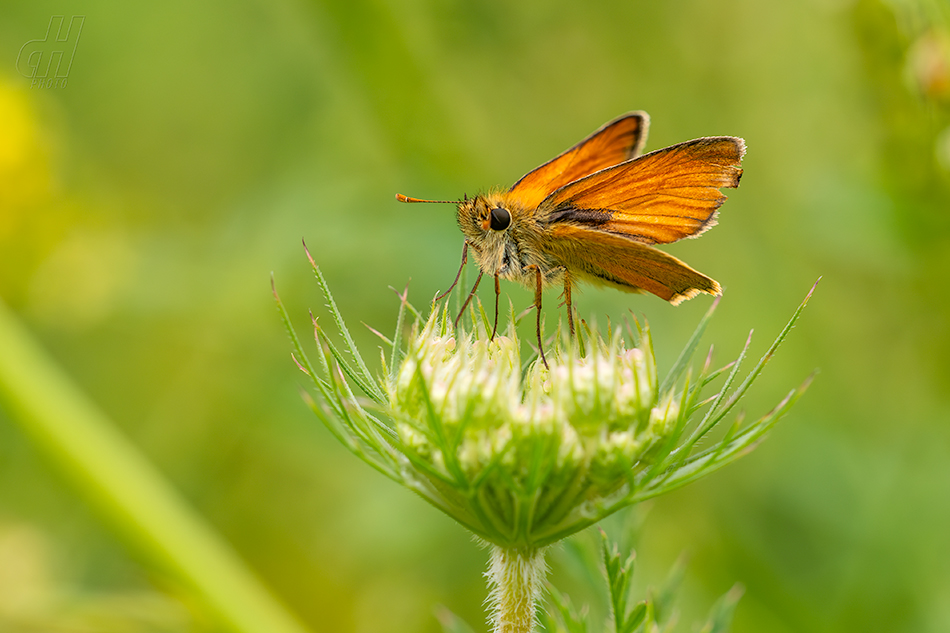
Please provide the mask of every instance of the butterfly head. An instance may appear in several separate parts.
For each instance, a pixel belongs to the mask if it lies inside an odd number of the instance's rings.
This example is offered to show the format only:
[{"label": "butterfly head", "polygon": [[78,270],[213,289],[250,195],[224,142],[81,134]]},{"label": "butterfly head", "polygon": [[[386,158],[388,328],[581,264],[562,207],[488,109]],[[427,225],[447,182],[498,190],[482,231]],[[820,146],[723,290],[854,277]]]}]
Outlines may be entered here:
[{"label": "butterfly head", "polygon": [[502,234],[512,226],[512,212],[506,207],[504,199],[499,195],[487,194],[464,199],[458,206],[458,220],[460,227],[465,235],[471,239],[478,239],[491,233]]},{"label": "butterfly head", "polygon": [[476,260],[486,274],[498,274],[504,276],[515,262],[520,266],[520,262],[514,261],[518,259],[517,235],[522,227],[517,210],[513,210],[501,194],[489,193],[468,198],[459,203],[457,218],[459,226],[473,250]]}]

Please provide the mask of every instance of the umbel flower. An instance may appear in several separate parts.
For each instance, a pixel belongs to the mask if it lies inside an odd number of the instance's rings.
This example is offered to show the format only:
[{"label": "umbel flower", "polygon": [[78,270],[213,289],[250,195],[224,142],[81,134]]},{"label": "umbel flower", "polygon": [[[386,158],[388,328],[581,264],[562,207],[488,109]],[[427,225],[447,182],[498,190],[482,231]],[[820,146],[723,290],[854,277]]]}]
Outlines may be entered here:
[{"label": "umbel flower", "polygon": [[[736,361],[713,370],[710,355],[697,373],[688,365],[716,304],[705,315],[669,373],[659,381],[649,329],[634,321],[626,338],[618,327],[605,338],[585,327],[572,342],[565,338],[549,357],[549,368],[535,358],[524,364],[514,325],[492,339],[490,323],[483,313],[472,312],[471,329],[453,328],[446,305],[435,305],[426,319],[409,305],[404,294],[394,336],[388,358],[383,354],[381,376],[373,376],[355,345],[317,265],[310,259],[313,271],[344,343],[345,356],[313,318],[317,364],[308,359],[275,292],[278,308],[292,340],[296,365],[311,379],[318,398],[306,397],[312,409],[339,441],[366,463],[413,491],[464,526],[492,549],[489,571],[493,625],[495,633],[526,633],[535,629],[535,606],[544,580],[544,549],[623,508],[692,482],[747,453],[796,401],[810,382],[790,392],[772,411],[750,425],[737,421],[714,442],[708,434],[731,412],[796,322],[811,292],[764,356],[745,378],[738,382],[739,369],[749,347],[749,340]],[[722,376],[722,386],[704,399],[703,388]],[[402,338],[409,314],[416,318],[407,341]]]}]

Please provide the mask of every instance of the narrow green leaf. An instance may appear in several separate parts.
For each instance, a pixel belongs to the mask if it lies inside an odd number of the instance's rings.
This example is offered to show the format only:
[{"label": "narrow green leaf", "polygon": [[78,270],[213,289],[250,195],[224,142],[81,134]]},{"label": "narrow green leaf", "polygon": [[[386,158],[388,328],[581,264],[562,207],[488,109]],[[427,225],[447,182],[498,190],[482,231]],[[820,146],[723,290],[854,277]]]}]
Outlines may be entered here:
[{"label": "narrow green leaf", "polygon": [[[791,318],[767,351],[729,399],[713,417],[707,429],[703,430],[700,436],[709,430],[731,410],[748,390],[764,368],[766,364],[774,355],[779,346],[785,339],[801,315],[817,286],[818,281],[816,281],[794,313]],[[716,408],[715,406],[710,410],[710,414]]]},{"label": "narrow green leaf", "polygon": [[651,388],[656,398],[660,398],[664,393],[658,389],[658,378],[656,374],[656,359],[652,336],[648,321],[645,320],[642,326],[637,322],[640,338],[638,342],[639,347],[643,350],[646,357],[646,366],[650,371],[649,376]]},{"label": "narrow green leaf", "polygon": [[395,332],[393,338],[393,345],[389,365],[393,373],[389,375],[390,381],[395,381],[396,377],[395,373],[397,370],[403,354],[402,349],[402,340],[406,307],[408,303],[408,282],[402,294],[396,293],[400,300],[400,305],[397,317]]},{"label": "narrow green leaf", "polygon": [[724,372],[731,369],[734,365],[736,361],[732,361],[721,367],[709,373],[705,378],[703,382],[703,386],[704,386],[715,380],[717,378]]},{"label": "narrow green leaf", "polygon": [[[279,314],[294,347],[296,354],[292,353],[292,358],[299,368],[310,377],[326,402],[333,408],[335,413],[342,415],[342,411],[337,403],[331,385],[318,376],[302,347],[290,320],[289,316],[276,290],[276,287],[272,276],[271,282],[272,290]],[[322,349],[318,346],[324,376],[330,377],[329,367]],[[311,313],[311,318],[315,328],[316,321]],[[331,428],[331,432],[336,432]]]},{"label": "narrow green leaf", "polygon": [[736,584],[723,596],[716,602],[711,611],[708,621],[702,629],[700,633],[728,633],[734,614],[735,609],[744,592],[744,587],[740,584]]},{"label": "narrow green leaf", "polygon": [[681,555],[674,564],[663,584],[654,597],[654,609],[656,621],[660,623],[667,620],[670,616],[673,602],[685,576],[686,566],[686,560],[685,556]]},{"label": "narrow green leaf", "polygon": [[710,320],[720,301],[720,297],[716,297],[712,304],[700,321],[687,343],[660,386],[659,393],[664,394],[677,382],[688,364]]},{"label": "narrow green leaf", "polygon": [[364,322],[363,324],[369,331],[375,335],[387,345],[391,348],[394,346],[393,341],[391,340],[379,331]]},{"label": "narrow green leaf", "polygon": [[746,342],[738,357],[732,364],[732,368],[727,377],[715,400],[707,412],[688,439],[676,452],[684,456],[688,455],[698,441],[716,425],[725,414],[719,415],[719,408],[733,382],[737,376],[742,363],[746,356],[750,346],[753,332],[750,331]]},{"label": "narrow green leaf", "polygon": [[368,386],[367,395],[379,402],[384,402],[385,398],[363,360],[346,326],[343,318],[336,305],[329,288],[318,266],[304,244],[306,253],[321,291],[327,302],[327,307],[331,313],[349,352],[358,367],[354,373],[360,374],[362,383]]},{"label": "narrow green leaf", "polygon": [[358,446],[356,438],[350,433],[345,425],[341,422],[342,416],[336,414],[336,410],[331,414],[326,412],[323,408],[325,406],[329,408],[328,402],[317,403],[308,392],[301,390],[301,396],[304,401],[311,409],[318,418],[336,438],[339,441],[350,450],[356,450]]},{"label": "narrow green leaf", "polygon": [[468,480],[459,462],[457,453],[452,448],[447,438],[441,416],[435,410],[421,368],[422,362],[416,362],[414,379],[417,383],[417,387],[422,393],[422,398],[425,403],[429,429],[433,432],[436,446],[442,451],[445,466],[454,479],[453,485],[460,485],[464,488],[468,488]]},{"label": "narrow green leaf", "polygon": [[631,550],[628,556],[622,562],[620,551],[616,544],[610,542],[605,532],[601,529],[602,545],[602,554],[607,577],[612,617],[616,633],[627,633],[636,627],[630,625],[631,618],[627,613],[627,605],[631,580],[634,572],[635,552]]},{"label": "narrow green leaf", "polygon": [[648,614],[648,605],[647,601],[640,601],[632,608],[627,616],[622,629],[619,633],[633,633],[641,628],[644,624]]},{"label": "narrow green leaf", "polygon": [[342,432],[337,418],[328,414],[307,394],[304,399],[318,418],[351,453],[388,478],[398,483],[403,483],[403,479],[400,474],[396,465],[383,460],[384,455],[374,451],[370,453],[364,450],[364,446],[350,433]]},{"label": "narrow green leaf", "polygon": [[317,331],[321,343],[327,347],[338,365],[346,376],[358,386],[360,390],[379,404],[386,402],[386,399],[374,381],[371,378],[368,382],[365,376],[350,366],[339,350],[333,344],[321,327]]},{"label": "narrow green leaf", "polygon": [[473,629],[466,623],[452,612],[446,607],[440,605],[435,608],[435,616],[442,627],[443,633],[474,633]]},{"label": "narrow green leaf", "polygon": [[312,379],[317,380],[317,375],[306,354],[303,349],[290,320],[289,315],[280,298],[277,292],[273,274],[271,277],[271,286],[277,309],[286,332],[291,340],[296,355],[295,360],[305,371]]},{"label": "narrow green leaf", "polygon": [[572,604],[570,599],[567,595],[560,592],[555,587],[548,585],[549,595],[562,625],[561,629],[566,633],[588,633],[588,623],[584,613],[576,610]]},{"label": "narrow green leaf", "polygon": [[358,403],[343,375],[339,365],[334,365],[335,372],[331,376],[334,388],[334,395],[338,405],[335,409],[346,426],[355,437],[368,447],[379,453],[387,453],[388,445],[379,435],[379,429],[374,427],[379,423],[376,419],[371,420],[372,424],[366,424],[366,413]]},{"label": "narrow green leaf", "polygon": [[807,388],[811,381],[811,376],[798,389],[790,393],[769,413],[755,423],[737,433],[728,444],[720,443],[687,459],[682,465],[672,470],[660,480],[644,484],[636,494],[630,496],[624,503],[629,504],[638,503],[681,487],[706,475],[726,465],[754,448],[755,443],[785,415]]}]

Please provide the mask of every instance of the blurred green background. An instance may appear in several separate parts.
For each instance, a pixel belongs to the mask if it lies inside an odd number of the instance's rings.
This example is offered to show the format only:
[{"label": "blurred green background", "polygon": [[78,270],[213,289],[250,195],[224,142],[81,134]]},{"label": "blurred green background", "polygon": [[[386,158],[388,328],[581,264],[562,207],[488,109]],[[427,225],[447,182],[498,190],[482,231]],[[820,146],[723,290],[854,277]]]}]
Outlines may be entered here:
[{"label": "blurred green background", "polygon": [[[950,329],[950,6],[943,0],[857,0],[538,3],[436,1],[181,2],[158,4],[4,2],[0,11],[0,167],[0,295],[36,339],[187,501],[311,630],[347,633],[436,632],[433,605],[444,603],[482,631],[485,554],[459,526],[346,453],[307,410],[269,290],[270,272],[303,333],[308,309],[322,304],[299,243],[305,237],[349,321],[390,331],[399,305],[390,289],[411,280],[410,295],[420,306],[452,280],[462,243],[450,206],[397,205],[393,193],[447,199],[510,183],[615,116],[639,108],[653,116],[647,150],[709,134],[743,136],[749,147],[742,184],[722,209],[719,226],[702,238],[666,249],[723,283],[726,294],[707,336],[722,362],[738,352],[749,328],[757,328],[752,354],[761,354],[817,277],[824,277],[804,317],[743,406],[760,415],[817,366],[822,373],[792,414],[757,452],[714,476],[635,511],[641,584],[657,583],[683,550],[691,559],[680,607],[688,625],[736,580],[746,585],[734,632],[950,631]],[[210,631],[218,625],[189,590],[97,509],[95,494],[79,493],[73,472],[31,439],[18,419],[0,407],[0,631]],[[588,289],[575,298],[581,314],[618,316],[629,308],[648,317],[662,368],[668,368],[710,301],[700,297],[675,309],[652,297]],[[86,16],[66,87],[34,88],[16,67],[22,45],[45,34],[51,15]],[[551,555],[555,583],[587,594],[561,551]],[[378,342],[363,329],[354,334],[371,359]],[[530,304],[527,291],[504,285],[517,308]],[[554,318],[554,290],[545,297]]]}]

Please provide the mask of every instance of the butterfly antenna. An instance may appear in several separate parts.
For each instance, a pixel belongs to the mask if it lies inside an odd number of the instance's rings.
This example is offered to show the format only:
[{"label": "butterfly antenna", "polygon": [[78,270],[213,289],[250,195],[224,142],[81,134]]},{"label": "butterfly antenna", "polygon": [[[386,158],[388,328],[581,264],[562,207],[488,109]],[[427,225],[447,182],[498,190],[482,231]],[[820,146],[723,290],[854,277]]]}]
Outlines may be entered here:
[{"label": "butterfly antenna", "polygon": [[460,204],[462,201],[436,200],[428,200],[410,197],[406,196],[402,194],[396,194],[396,200],[403,203],[437,203]]}]

